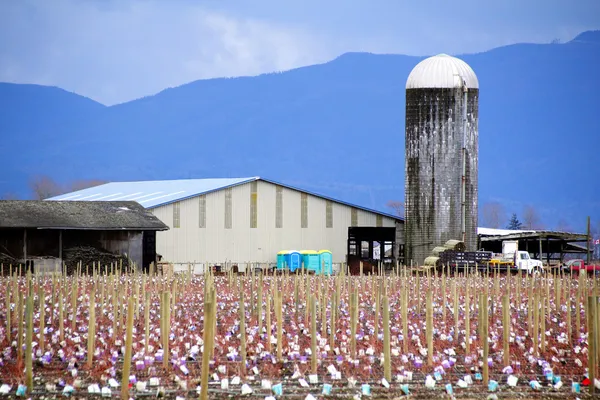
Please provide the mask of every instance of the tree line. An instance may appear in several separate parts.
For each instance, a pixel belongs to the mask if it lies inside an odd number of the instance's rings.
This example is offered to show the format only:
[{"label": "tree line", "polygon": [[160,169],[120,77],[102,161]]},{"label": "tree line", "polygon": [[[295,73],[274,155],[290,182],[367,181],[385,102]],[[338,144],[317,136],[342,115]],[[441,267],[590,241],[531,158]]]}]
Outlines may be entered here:
[{"label": "tree line", "polygon": [[[105,184],[107,181],[96,179],[88,179],[76,180],[65,184],[61,184],[47,175],[39,175],[34,177],[30,180],[28,185],[30,190],[30,198],[34,200],[41,200],[84,189]],[[5,200],[21,200],[20,196],[13,193],[4,193],[0,199]]]},{"label": "tree line", "polygon": [[[542,230],[546,228],[538,212],[533,206],[529,205],[524,206],[521,215],[521,220],[516,213],[512,212],[509,217],[503,205],[498,202],[487,202],[482,205],[480,211],[480,221],[479,226],[496,229],[522,230]],[[392,210],[394,214],[399,216],[404,217],[404,202],[395,200],[390,200],[385,205]],[[573,232],[574,230],[570,224],[564,219],[560,219],[553,230],[564,232]],[[600,219],[591,226],[592,235],[600,236]]]}]

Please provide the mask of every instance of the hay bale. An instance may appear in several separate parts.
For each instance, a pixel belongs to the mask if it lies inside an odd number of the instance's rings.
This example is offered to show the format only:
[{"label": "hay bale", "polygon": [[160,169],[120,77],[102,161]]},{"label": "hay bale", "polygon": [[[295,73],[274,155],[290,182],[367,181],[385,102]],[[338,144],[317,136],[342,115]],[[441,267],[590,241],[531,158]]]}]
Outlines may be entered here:
[{"label": "hay bale", "polygon": [[452,240],[452,239],[447,241],[444,245],[444,247],[448,250],[461,251],[465,251],[465,243],[459,240]]},{"label": "hay bale", "polygon": [[428,256],[424,261],[424,265],[427,266],[437,266],[437,265],[439,258],[440,257],[432,256]]},{"label": "hay bale", "polygon": [[439,257],[441,253],[442,253],[447,250],[446,247],[442,246],[436,246],[432,251],[432,256]]}]

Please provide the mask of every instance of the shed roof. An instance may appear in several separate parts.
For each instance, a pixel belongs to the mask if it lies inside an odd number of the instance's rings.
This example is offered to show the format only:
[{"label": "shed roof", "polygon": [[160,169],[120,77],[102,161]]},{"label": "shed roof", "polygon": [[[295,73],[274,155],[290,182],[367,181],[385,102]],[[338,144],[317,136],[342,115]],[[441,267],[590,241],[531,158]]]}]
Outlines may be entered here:
[{"label": "shed roof", "polygon": [[47,229],[84,230],[168,230],[167,226],[154,215],[139,204],[133,201],[47,201],[25,200],[6,200],[0,202],[0,228],[24,228]]},{"label": "shed roof", "polygon": [[236,178],[184,179],[180,180],[167,180],[120,182],[113,182],[53,197],[45,200],[52,201],[102,201],[125,200],[136,201],[146,208],[154,208],[212,192],[258,180],[306,193],[328,200],[397,220],[402,221],[401,217],[350,203],[286,184],[255,176],[256,177]]}]

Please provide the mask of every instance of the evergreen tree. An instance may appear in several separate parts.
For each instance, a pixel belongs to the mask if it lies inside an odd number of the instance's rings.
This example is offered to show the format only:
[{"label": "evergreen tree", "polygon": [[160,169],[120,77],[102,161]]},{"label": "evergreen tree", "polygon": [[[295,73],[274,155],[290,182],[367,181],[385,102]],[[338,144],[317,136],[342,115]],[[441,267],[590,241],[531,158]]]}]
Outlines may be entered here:
[{"label": "evergreen tree", "polygon": [[518,219],[516,213],[513,213],[508,224],[507,229],[512,230],[518,230],[522,228],[522,224]]}]

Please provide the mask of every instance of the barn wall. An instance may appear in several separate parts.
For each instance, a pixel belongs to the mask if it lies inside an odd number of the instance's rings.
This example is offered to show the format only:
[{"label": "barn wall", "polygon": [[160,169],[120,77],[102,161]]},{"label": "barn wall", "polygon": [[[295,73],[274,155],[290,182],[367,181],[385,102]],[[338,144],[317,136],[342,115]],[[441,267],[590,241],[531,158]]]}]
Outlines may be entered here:
[{"label": "barn wall", "polygon": [[[275,262],[277,251],[289,249],[302,250],[307,249],[314,250],[327,249],[332,251],[334,262],[341,262],[345,260],[348,227],[351,223],[352,207],[333,202],[331,206],[334,226],[326,228],[326,218],[327,200],[316,196],[307,195],[307,226],[302,229],[302,192],[282,187],[282,228],[276,228],[276,210],[277,186],[268,182],[258,181],[256,185],[256,200],[257,204],[256,227],[251,229],[251,208],[252,182],[206,194],[204,198],[199,196],[156,208],[151,211],[171,228],[167,231],[157,232],[157,252],[163,256],[165,260],[176,263],[199,262],[219,262],[230,261],[238,263],[251,262]],[[358,226],[377,226],[377,214],[357,209]],[[231,229],[226,229],[226,191],[231,190]],[[390,217],[381,216],[381,227],[395,227],[395,220]],[[179,228],[174,227],[174,209],[179,208]],[[205,225],[200,211],[203,203],[205,204]]]}]

